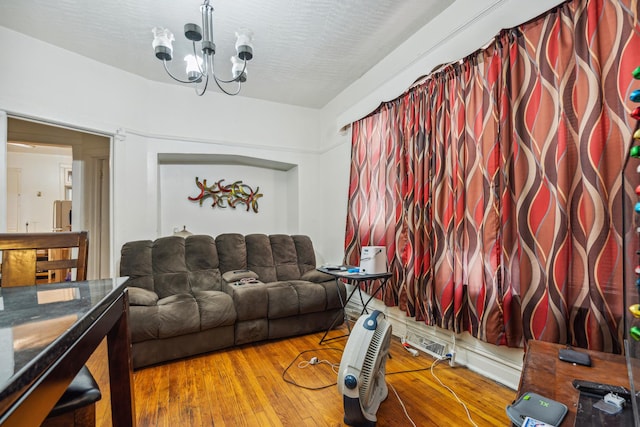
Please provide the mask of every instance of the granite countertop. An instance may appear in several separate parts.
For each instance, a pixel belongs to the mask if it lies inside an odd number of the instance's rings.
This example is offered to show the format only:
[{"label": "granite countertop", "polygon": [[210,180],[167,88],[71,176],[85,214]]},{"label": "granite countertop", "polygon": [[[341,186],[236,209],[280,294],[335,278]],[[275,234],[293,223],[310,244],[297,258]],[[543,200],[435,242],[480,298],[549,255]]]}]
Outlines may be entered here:
[{"label": "granite countertop", "polygon": [[109,279],[18,287],[0,288],[0,400],[7,398],[23,389],[37,379],[39,375],[60,357],[97,319],[123,292],[126,278]]}]

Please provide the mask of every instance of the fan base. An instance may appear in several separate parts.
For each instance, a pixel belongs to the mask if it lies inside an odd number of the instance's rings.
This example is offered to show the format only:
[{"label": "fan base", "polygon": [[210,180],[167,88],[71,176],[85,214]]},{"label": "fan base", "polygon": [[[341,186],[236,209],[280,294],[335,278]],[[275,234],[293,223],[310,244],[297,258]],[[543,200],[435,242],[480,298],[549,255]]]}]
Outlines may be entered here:
[{"label": "fan base", "polygon": [[344,419],[344,423],[350,426],[357,427],[376,427],[376,421],[368,420],[362,412],[359,399],[357,398],[351,398],[343,395],[344,411],[345,412]]}]

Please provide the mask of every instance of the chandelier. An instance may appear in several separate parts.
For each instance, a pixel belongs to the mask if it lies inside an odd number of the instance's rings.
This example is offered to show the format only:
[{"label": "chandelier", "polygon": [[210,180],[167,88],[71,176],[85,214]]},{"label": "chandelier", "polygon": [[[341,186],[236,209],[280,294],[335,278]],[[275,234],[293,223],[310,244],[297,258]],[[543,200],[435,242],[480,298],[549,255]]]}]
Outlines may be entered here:
[{"label": "chandelier", "polygon": [[[235,33],[237,38],[235,45],[237,55],[231,58],[231,70],[232,78],[227,80],[221,79],[216,76],[214,68],[214,56],[216,52],[216,48],[213,38],[213,14],[214,8],[210,4],[210,0],[204,0],[200,8],[202,17],[202,29],[199,25],[192,23],[184,24],[184,33],[186,38],[192,42],[194,52],[185,56],[186,68],[186,79],[178,78],[169,70],[167,63],[173,59],[173,48],[172,43],[175,39],[173,34],[168,29],[160,27],[153,27],[154,40],[152,44],[156,57],[163,62],[164,68],[171,78],[181,83],[193,84],[198,96],[202,96],[205,92],[211,78],[226,95],[237,95],[241,89],[241,84],[247,80],[247,61],[251,60],[253,56],[252,38],[253,34],[250,30],[244,29],[239,30]],[[228,90],[222,85],[235,87],[235,89]],[[196,42],[200,42],[200,55],[198,51]]]}]

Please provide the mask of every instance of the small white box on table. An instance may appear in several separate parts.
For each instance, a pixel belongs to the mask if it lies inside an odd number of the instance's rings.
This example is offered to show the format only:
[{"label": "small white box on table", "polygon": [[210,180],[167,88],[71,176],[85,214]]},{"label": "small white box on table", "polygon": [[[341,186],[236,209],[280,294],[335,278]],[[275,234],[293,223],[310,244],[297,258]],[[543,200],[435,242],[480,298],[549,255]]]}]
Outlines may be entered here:
[{"label": "small white box on table", "polygon": [[360,263],[359,267],[361,273],[370,274],[387,273],[387,261],[386,248],[383,246],[363,246],[361,252]]}]

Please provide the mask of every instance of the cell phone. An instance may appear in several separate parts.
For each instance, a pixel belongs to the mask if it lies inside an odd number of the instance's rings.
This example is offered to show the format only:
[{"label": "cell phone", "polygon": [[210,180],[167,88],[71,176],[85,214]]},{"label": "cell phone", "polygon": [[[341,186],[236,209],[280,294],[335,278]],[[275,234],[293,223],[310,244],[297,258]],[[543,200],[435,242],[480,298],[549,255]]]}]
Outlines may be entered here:
[{"label": "cell phone", "polygon": [[585,353],[576,351],[572,349],[559,349],[559,359],[569,363],[573,363],[585,366],[591,366],[591,360],[589,355]]}]

